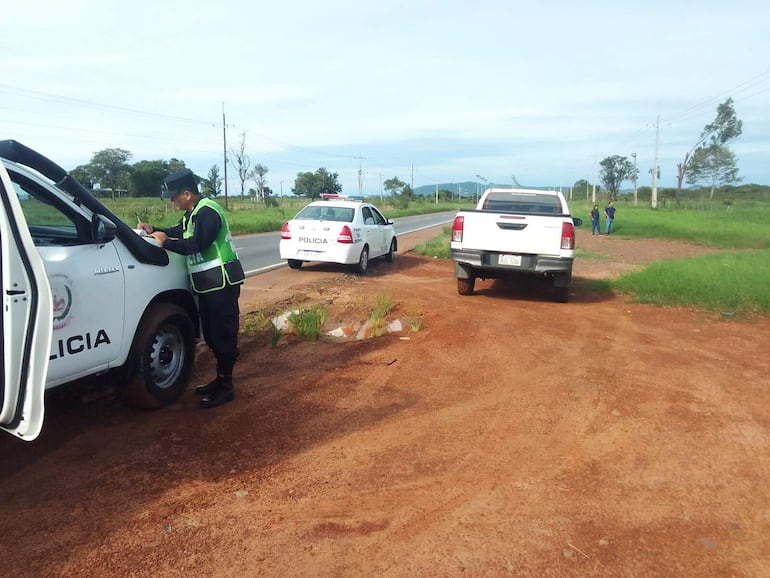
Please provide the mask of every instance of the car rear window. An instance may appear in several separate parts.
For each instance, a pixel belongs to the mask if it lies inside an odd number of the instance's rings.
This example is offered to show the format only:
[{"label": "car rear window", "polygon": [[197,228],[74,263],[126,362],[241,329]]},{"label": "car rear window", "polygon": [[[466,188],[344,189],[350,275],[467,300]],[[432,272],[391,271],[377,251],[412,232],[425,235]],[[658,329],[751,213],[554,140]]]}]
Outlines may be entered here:
[{"label": "car rear window", "polygon": [[562,209],[560,199],[554,195],[532,193],[500,192],[495,192],[488,195],[482,207],[483,210],[499,212],[504,212],[532,214],[562,214]]},{"label": "car rear window", "polygon": [[294,218],[298,220],[319,220],[345,222],[352,222],[354,215],[354,208],[349,208],[328,206],[308,205],[299,212]]}]

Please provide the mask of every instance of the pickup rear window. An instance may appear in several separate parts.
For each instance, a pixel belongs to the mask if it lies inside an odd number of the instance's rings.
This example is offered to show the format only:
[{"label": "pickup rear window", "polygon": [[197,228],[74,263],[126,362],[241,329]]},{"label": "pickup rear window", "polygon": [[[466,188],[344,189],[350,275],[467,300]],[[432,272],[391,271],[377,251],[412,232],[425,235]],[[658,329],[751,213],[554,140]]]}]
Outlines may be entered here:
[{"label": "pickup rear window", "polygon": [[533,214],[561,214],[562,210],[560,198],[554,195],[542,194],[496,192],[488,194],[483,204],[482,210],[498,212]]}]

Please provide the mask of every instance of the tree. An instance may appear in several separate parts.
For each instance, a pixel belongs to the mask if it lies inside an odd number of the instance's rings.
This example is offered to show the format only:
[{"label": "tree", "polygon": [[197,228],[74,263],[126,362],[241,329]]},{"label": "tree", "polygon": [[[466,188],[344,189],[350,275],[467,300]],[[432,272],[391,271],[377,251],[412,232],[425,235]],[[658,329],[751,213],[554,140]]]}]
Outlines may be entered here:
[{"label": "tree", "polygon": [[[713,122],[706,125],[698,140],[685,156],[683,162],[677,164],[677,188],[675,196],[677,207],[680,203],[682,184],[686,177],[688,183],[692,183],[690,173],[694,171],[701,175],[696,181],[702,180],[703,164],[707,157],[711,157],[709,163],[713,164],[720,159],[729,163],[724,169],[726,175],[731,169],[729,162],[732,158],[732,168],[736,168],[732,179],[737,179],[737,171],[734,155],[716,149],[727,148],[726,144],[738,138],[742,133],[743,122],[737,118],[734,108],[732,98],[728,98],[725,102],[718,105],[716,118]],[[710,152],[703,152],[707,148],[711,148]],[[697,156],[698,163],[693,163]]]},{"label": "tree", "polygon": [[264,193],[266,181],[265,176],[269,171],[268,167],[264,165],[258,163],[254,167],[250,172],[249,177],[254,180],[257,188],[256,192],[258,199],[264,199]]},{"label": "tree", "polygon": [[202,181],[203,189],[202,191],[205,196],[217,197],[221,193],[222,181],[220,174],[218,165],[215,164],[210,167],[207,179]]},{"label": "tree", "polygon": [[319,198],[324,194],[338,194],[342,191],[342,187],[338,180],[338,173],[330,173],[326,168],[322,167],[313,172],[301,172],[297,174],[292,192],[294,195],[307,197],[313,199]]},{"label": "tree", "polygon": [[704,180],[710,184],[710,198],[713,199],[716,187],[742,181],[738,176],[738,170],[734,153],[728,147],[715,144],[699,147],[692,156],[687,173],[687,183],[694,184]]},{"label": "tree", "polygon": [[633,178],[638,172],[633,163],[626,157],[617,155],[613,155],[605,158],[601,163],[600,179],[604,185],[609,195],[609,200],[616,201],[621,184],[625,181]]},{"label": "tree", "polygon": [[110,188],[112,192],[112,197],[114,200],[116,189],[128,189],[131,168],[128,162],[132,156],[130,152],[126,150],[118,148],[108,148],[97,152],[94,154],[90,163],[90,170],[92,175],[95,180],[99,181],[101,188]]},{"label": "tree", "polygon": [[392,196],[396,196],[401,194],[405,187],[407,187],[407,183],[401,180],[394,176],[393,178],[387,179],[383,182],[383,186],[385,190]]},{"label": "tree", "polygon": [[69,170],[69,174],[85,188],[90,190],[93,189],[93,178],[90,165],[80,165],[70,171]]},{"label": "tree", "polygon": [[246,132],[241,132],[239,144],[237,149],[230,148],[230,157],[236,168],[240,184],[240,195],[243,199],[245,191],[245,183],[250,174],[251,161],[245,151]]},{"label": "tree", "polygon": [[157,160],[154,161],[139,161],[132,166],[131,175],[130,177],[132,196],[137,197],[159,197],[165,177],[169,174],[167,161]]}]

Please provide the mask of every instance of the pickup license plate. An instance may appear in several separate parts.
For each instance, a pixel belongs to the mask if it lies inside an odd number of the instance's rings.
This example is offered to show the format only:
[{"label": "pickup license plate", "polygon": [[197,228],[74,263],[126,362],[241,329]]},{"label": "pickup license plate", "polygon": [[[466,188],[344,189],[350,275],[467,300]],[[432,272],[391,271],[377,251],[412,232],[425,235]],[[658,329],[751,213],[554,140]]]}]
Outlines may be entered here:
[{"label": "pickup license plate", "polygon": [[517,255],[501,254],[498,261],[500,265],[521,266],[521,255]]}]

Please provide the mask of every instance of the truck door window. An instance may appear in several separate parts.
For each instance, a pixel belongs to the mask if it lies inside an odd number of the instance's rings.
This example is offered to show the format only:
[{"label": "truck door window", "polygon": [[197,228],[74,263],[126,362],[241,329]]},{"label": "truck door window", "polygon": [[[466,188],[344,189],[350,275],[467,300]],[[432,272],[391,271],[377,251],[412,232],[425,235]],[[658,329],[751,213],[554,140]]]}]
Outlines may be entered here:
[{"label": "truck door window", "polygon": [[89,231],[87,222],[82,216],[78,215],[62,201],[32,181],[17,173],[9,172],[27,224],[34,242],[36,246],[62,246],[84,244],[89,242]]}]

